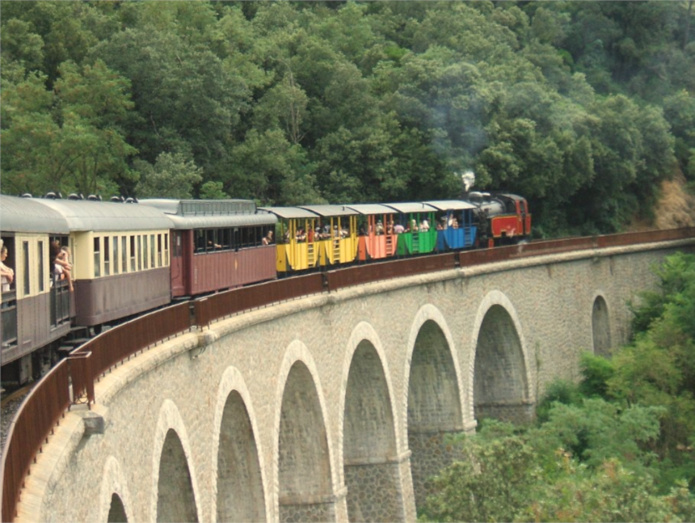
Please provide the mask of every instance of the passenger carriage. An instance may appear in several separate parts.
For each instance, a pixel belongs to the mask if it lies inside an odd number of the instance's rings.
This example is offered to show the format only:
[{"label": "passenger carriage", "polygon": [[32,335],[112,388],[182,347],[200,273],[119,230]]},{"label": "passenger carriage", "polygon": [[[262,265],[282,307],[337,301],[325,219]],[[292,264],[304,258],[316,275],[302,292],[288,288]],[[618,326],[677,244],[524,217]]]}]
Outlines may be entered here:
[{"label": "passenger carriage", "polygon": [[172,223],[171,274],[171,290],[173,298],[198,295],[243,286],[248,284],[276,278],[276,248],[274,239],[269,239],[268,232],[275,230],[277,219],[274,214],[258,213],[255,202],[248,200],[195,200],[149,199],[140,201],[140,205],[151,206],[165,213]]},{"label": "passenger carriage", "polygon": [[434,222],[436,208],[420,202],[386,203],[385,205],[398,213],[394,225],[394,230],[398,236],[397,251],[397,256],[404,256],[434,252],[437,240],[437,232]]},{"label": "passenger carriage", "polygon": [[380,204],[356,204],[348,207],[361,215],[358,219],[358,244],[357,257],[358,261],[378,260],[395,256],[397,247],[398,238],[394,230],[394,218],[397,213],[396,209]]},{"label": "passenger carriage", "polygon": [[424,203],[438,210],[435,216],[437,235],[436,250],[440,252],[469,248],[474,246],[477,238],[477,227],[474,221],[477,207],[469,202],[461,200],[448,200],[444,201],[428,201]]},{"label": "passenger carriage", "polygon": [[[50,249],[51,241],[66,242],[69,231],[67,221],[58,213],[37,203],[31,199],[1,195],[0,200],[0,223],[3,246],[7,248],[8,256],[3,263],[15,272],[13,280],[9,285],[3,286],[1,311],[2,321],[2,348],[0,354],[3,371],[3,382],[24,383],[43,367],[51,364],[50,344],[64,336],[70,331],[70,292],[66,281],[53,281]],[[32,362],[32,352],[45,347],[47,351],[37,352]]]},{"label": "passenger carriage", "polygon": [[73,266],[72,275],[74,283],[75,324],[85,326],[97,326],[167,304],[170,300],[169,235],[171,221],[157,209],[137,204],[78,200],[63,200],[37,199],[36,202],[59,213],[67,222],[70,231],[69,244]]},{"label": "passenger carriage", "polygon": [[338,205],[312,205],[300,207],[313,213],[319,217],[317,224],[313,231],[306,230],[307,238],[313,235],[313,241],[318,246],[319,262],[320,267],[328,267],[352,263],[356,260],[357,252],[357,212],[346,206]]},{"label": "passenger carriage", "polygon": [[278,273],[282,275],[341,264],[355,262],[357,250],[357,213],[345,206],[333,205],[315,205],[299,207],[264,207],[260,209],[273,214],[278,217],[277,238],[277,252],[276,265]]},{"label": "passenger carriage", "polygon": [[[275,216],[278,221],[276,228],[276,270],[279,275],[285,275],[295,272],[300,272],[319,267],[320,251],[319,237],[313,234],[319,222],[319,217],[313,212],[297,207],[263,207],[258,209]],[[312,231],[308,235],[307,231]]]}]

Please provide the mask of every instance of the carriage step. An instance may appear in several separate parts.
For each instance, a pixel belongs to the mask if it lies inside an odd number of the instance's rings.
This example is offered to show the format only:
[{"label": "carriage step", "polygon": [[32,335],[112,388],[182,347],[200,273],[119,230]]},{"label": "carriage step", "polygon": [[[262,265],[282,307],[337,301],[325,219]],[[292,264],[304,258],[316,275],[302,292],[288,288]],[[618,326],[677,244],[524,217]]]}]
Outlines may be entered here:
[{"label": "carriage step", "polygon": [[74,339],[68,340],[64,340],[64,344],[70,345],[74,348],[79,346],[90,340],[90,338],[76,338]]}]

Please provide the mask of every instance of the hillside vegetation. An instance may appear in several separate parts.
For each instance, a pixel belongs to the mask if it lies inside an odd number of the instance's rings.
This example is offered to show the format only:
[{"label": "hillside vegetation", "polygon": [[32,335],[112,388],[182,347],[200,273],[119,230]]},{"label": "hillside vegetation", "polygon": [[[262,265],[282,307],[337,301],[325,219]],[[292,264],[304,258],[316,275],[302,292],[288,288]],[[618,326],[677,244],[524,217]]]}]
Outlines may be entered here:
[{"label": "hillside vegetation", "polygon": [[586,353],[582,361],[582,380],[580,384],[558,381],[550,385],[538,409],[538,423],[529,427],[518,427],[485,420],[479,434],[454,438],[450,444],[460,447],[463,458],[442,471],[431,483],[432,494],[421,511],[421,521],[523,521],[660,522],[695,521],[695,315],[695,255],[679,253],[669,257],[656,271],[661,283],[658,292],[643,293],[634,305],[634,338],[630,344],[618,350],[610,360]]},{"label": "hillside vegetation", "polygon": [[1,25],[2,137],[2,193],[10,194],[60,192],[145,197],[251,198],[265,204],[366,202],[453,198],[461,194],[460,172],[474,170],[480,189],[514,191],[530,199],[538,236],[617,231],[637,220],[653,226],[661,186],[677,175],[690,187],[695,181],[695,33],[692,0],[667,2],[209,2],[205,1],[3,2]]}]

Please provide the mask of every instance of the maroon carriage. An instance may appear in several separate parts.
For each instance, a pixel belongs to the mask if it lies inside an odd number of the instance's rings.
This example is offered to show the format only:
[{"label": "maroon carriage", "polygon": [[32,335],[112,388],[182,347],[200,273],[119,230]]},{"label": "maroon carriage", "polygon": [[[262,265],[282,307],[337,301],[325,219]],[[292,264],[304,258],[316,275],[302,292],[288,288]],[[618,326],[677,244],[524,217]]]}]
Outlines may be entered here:
[{"label": "maroon carriage", "polygon": [[277,219],[273,214],[258,213],[255,203],[249,200],[187,200],[153,199],[143,200],[139,204],[154,207],[165,213],[172,223],[171,288],[173,297],[194,296],[228,289],[276,278],[275,263],[275,248],[273,236]]}]

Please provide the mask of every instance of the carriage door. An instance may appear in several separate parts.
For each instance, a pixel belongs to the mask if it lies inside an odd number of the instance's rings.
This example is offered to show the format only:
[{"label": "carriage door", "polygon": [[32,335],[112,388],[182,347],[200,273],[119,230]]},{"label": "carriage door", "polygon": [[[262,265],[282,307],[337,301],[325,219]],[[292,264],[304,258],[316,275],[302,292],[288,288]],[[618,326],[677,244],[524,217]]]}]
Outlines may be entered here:
[{"label": "carriage door", "polygon": [[172,295],[173,297],[185,295],[183,257],[183,231],[174,230],[172,235],[171,258],[171,279]]}]

